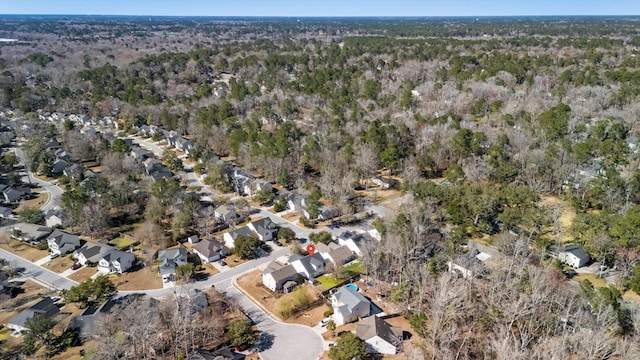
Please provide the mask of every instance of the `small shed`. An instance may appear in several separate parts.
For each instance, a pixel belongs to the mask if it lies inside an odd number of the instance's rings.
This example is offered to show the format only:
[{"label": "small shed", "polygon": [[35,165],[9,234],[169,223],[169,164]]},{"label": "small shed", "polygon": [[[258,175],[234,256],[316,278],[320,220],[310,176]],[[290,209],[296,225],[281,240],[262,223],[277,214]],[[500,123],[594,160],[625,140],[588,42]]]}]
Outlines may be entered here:
[{"label": "small shed", "polygon": [[191,244],[195,244],[199,242],[199,237],[196,235],[192,235],[187,238],[187,241]]}]

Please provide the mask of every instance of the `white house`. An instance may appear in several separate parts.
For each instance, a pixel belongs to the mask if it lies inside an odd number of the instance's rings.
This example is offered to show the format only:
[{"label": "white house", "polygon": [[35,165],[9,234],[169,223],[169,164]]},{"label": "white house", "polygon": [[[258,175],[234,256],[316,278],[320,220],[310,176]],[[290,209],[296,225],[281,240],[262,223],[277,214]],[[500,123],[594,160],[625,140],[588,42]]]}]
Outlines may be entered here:
[{"label": "white house", "polygon": [[132,267],[135,260],[135,255],[131,253],[118,250],[109,250],[98,263],[98,271],[105,274],[120,273],[126,272],[128,270]]},{"label": "white house", "polygon": [[579,245],[569,245],[559,252],[558,257],[561,261],[569,265],[574,268],[579,268],[585,266],[590,260],[590,255]]},{"label": "white house", "polygon": [[244,226],[223,234],[223,238],[225,245],[229,248],[234,248],[235,246],[235,239],[239,236],[255,236],[254,232],[248,227]]},{"label": "white house", "polygon": [[282,290],[285,292],[289,292],[300,283],[301,278],[297,271],[291,264],[284,266],[274,261],[272,261],[262,273],[262,280],[264,285],[272,291],[278,291]]},{"label": "white house", "polygon": [[209,240],[205,239],[196,244],[193,248],[194,253],[200,258],[202,262],[206,264],[214,262],[219,260],[229,255],[230,253],[229,249],[217,240],[213,239]]},{"label": "white house", "polygon": [[334,293],[331,299],[333,310],[334,308],[334,320],[337,325],[341,325],[352,322],[357,321],[358,318],[364,318],[370,315],[371,305],[370,301],[368,300],[356,290],[348,286],[344,286]]},{"label": "white house", "polygon": [[214,215],[217,220],[224,223],[228,224],[234,222],[239,219],[239,215],[235,212],[235,207],[230,205],[223,205],[218,206],[214,211]]},{"label": "white house", "polygon": [[361,256],[364,249],[365,243],[375,241],[368,233],[358,233],[350,231],[346,231],[337,236],[337,241],[339,245],[347,246],[350,250],[356,254],[356,255]]},{"label": "white house", "polygon": [[115,249],[111,246],[94,243],[87,242],[83,246],[79,248],[74,251],[73,256],[76,258],[77,262],[84,266],[89,264],[89,263],[98,265],[99,261],[110,251]]},{"label": "white house", "polygon": [[324,272],[325,261],[321,255],[321,254],[316,252],[311,256],[307,255],[303,256],[296,254],[292,255],[289,259],[290,264],[296,271],[299,274],[307,280],[311,280],[318,276],[322,275]]},{"label": "white house", "polygon": [[449,271],[460,275],[464,278],[469,278],[480,277],[488,273],[488,269],[481,260],[482,257],[477,249],[473,249],[451,261],[447,261],[448,269]]},{"label": "white house", "polygon": [[276,224],[269,218],[269,217],[254,221],[248,224],[247,227],[253,231],[261,241],[268,241],[272,240],[277,236],[278,228]]},{"label": "white house", "polygon": [[72,234],[60,230],[56,230],[48,236],[47,240],[48,246],[51,252],[55,254],[62,255],[72,252],[81,247],[80,241],[78,235]]},{"label": "white house", "polygon": [[381,354],[396,354],[402,350],[403,333],[401,328],[391,326],[381,318],[377,316],[370,316],[356,324],[356,335],[366,343],[367,352]]},{"label": "white house", "polygon": [[159,272],[164,282],[173,281],[175,280],[175,276],[176,268],[187,263],[187,249],[183,246],[179,246],[178,248],[162,250],[158,252],[159,268]]}]

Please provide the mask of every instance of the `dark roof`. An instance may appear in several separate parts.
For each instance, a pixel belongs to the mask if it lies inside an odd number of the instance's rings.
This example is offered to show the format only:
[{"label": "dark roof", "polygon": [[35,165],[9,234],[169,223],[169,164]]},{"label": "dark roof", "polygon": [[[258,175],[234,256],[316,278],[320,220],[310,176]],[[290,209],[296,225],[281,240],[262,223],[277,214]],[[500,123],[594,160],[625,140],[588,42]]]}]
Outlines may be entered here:
[{"label": "dark roof", "polygon": [[329,251],[329,255],[338,266],[344,265],[345,263],[351,259],[354,255],[354,253],[346,246],[340,246],[340,247],[333,249]]},{"label": "dark roof", "polygon": [[564,248],[563,252],[570,253],[582,260],[586,260],[590,259],[590,255],[586,252],[582,246],[578,245],[569,245]]},{"label": "dark roof", "polygon": [[235,356],[234,352],[229,348],[223,348],[213,351],[209,351],[202,349],[198,349],[193,351],[186,360],[234,360]]},{"label": "dark roof", "polygon": [[298,274],[295,269],[292,265],[288,265],[276,270],[275,270],[270,273],[274,280],[278,283],[284,280],[295,278]]},{"label": "dark roof", "polygon": [[361,339],[365,341],[373,337],[378,336],[396,347],[402,338],[402,329],[397,327],[393,327],[381,318],[376,316],[371,316],[364,319],[356,325],[356,335]]},{"label": "dark roof", "polygon": [[194,250],[196,250],[205,257],[210,258],[214,256],[222,253],[229,250],[222,244],[218,241],[214,239],[210,240],[205,239],[198,243],[194,246]]},{"label": "dark roof", "polygon": [[24,310],[17,315],[9,321],[9,324],[16,325],[21,327],[25,327],[27,320],[36,315],[41,314],[49,318],[53,317],[55,315],[59,312],[58,308],[50,297],[46,297],[37,303],[33,305],[29,308]]}]

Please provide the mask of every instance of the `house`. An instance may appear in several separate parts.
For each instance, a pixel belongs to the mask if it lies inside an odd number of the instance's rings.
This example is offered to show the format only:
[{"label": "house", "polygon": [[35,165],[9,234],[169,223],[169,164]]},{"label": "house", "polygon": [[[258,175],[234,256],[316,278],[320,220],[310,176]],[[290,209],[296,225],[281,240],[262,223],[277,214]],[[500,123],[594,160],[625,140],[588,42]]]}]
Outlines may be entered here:
[{"label": "house", "polygon": [[248,227],[244,226],[223,234],[223,239],[225,244],[228,248],[232,248],[235,247],[235,239],[239,236],[255,236],[253,231]]},{"label": "house", "polygon": [[62,255],[72,252],[81,247],[79,236],[74,234],[71,234],[60,230],[56,230],[48,236],[47,240],[48,246],[51,252],[55,254]]},{"label": "house", "polygon": [[187,241],[191,244],[195,244],[199,242],[200,241],[198,236],[196,235],[192,235],[187,238]]},{"label": "house", "polygon": [[3,218],[13,218],[14,216],[11,209],[9,208],[0,206],[0,217]]},{"label": "house", "polygon": [[149,158],[143,162],[145,169],[146,174],[151,177],[154,182],[159,180],[163,178],[171,178],[172,176],[171,172],[160,160],[153,158]]},{"label": "house", "polygon": [[63,171],[63,174],[68,177],[77,180],[82,178],[84,172],[84,168],[82,164],[78,163],[73,163],[65,168]]},{"label": "house", "polygon": [[479,257],[480,253],[478,249],[473,249],[466,253],[447,263],[449,271],[460,274],[464,278],[480,277],[488,273],[488,269],[482,262]]},{"label": "house", "polygon": [[277,237],[278,227],[269,217],[251,222],[247,226],[250,230],[254,232],[261,241],[267,241],[272,240]]},{"label": "house", "polygon": [[306,202],[307,196],[296,194],[292,194],[286,199],[287,203],[287,207],[289,210],[296,211],[302,211],[306,209]]},{"label": "house", "polygon": [[321,208],[318,217],[319,220],[324,221],[329,220],[335,218],[339,216],[339,212],[338,208],[334,205],[330,205],[332,206],[326,206]]},{"label": "house", "polygon": [[3,190],[3,194],[5,202],[10,204],[17,203],[23,198],[24,194],[23,192],[13,187],[9,186]]},{"label": "house", "polygon": [[9,320],[6,327],[15,331],[23,331],[28,329],[26,324],[27,320],[35,316],[40,314],[50,318],[54,317],[59,311],[58,307],[54,303],[54,302],[50,297],[46,297],[30,307],[24,310],[10,320]]},{"label": "house", "polygon": [[39,225],[24,223],[19,223],[13,226],[13,230],[11,236],[15,239],[32,243],[36,243],[46,238],[50,234],[52,230],[47,227]]},{"label": "house", "polygon": [[307,255],[303,256],[295,254],[290,257],[288,261],[294,268],[296,272],[306,279],[311,280],[318,276],[322,275],[324,272],[325,261],[320,253],[316,252],[311,256]]},{"label": "house", "polygon": [[120,273],[120,274],[130,269],[133,265],[135,260],[135,256],[133,253],[112,249],[105,254],[98,262],[98,271],[105,274]]},{"label": "house", "polygon": [[567,246],[559,252],[558,257],[562,262],[567,264],[576,269],[585,266],[591,260],[589,254],[584,250],[582,246],[578,245],[571,245]]},{"label": "house", "polygon": [[115,300],[111,299],[97,307],[93,306],[89,306],[79,315],[73,318],[68,327],[77,331],[82,339],[87,339],[99,336],[102,325],[100,319],[109,314],[114,307],[117,304]]},{"label": "house", "polygon": [[57,159],[59,160],[54,161],[51,167],[51,172],[56,175],[62,175],[64,171],[69,165],[70,164],[66,161],[61,159]]},{"label": "house", "polygon": [[253,197],[258,191],[265,190],[272,191],[272,185],[268,182],[265,181],[261,179],[252,179],[254,180],[247,181],[244,185],[243,192],[247,195]]},{"label": "house", "polygon": [[148,159],[153,157],[153,155],[151,152],[141,148],[137,146],[135,146],[131,148],[129,155],[134,159],[138,161],[143,162]]},{"label": "house", "polygon": [[384,189],[389,189],[393,187],[397,183],[396,180],[379,176],[377,176],[372,179],[373,183]]},{"label": "house", "polygon": [[356,255],[361,256],[364,249],[366,243],[375,241],[368,233],[358,233],[350,231],[346,231],[337,236],[337,240],[339,245],[347,246],[350,250],[356,254]]},{"label": "house", "polygon": [[334,266],[336,268],[343,266],[353,260],[356,256],[347,246],[341,245],[332,242],[327,245],[320,243],[316,244],[316,253],[318,253],[327,261],[331,262]]},{"label": "house", "polygon": [[71,159],[71,155],[66,151],[63,149],[57,149],[54,154],[56,159],[59,160],[68,161]]},{"label": "house", "polygon": [[262,281],[264,285],[272,291],[283,291],[288,293],[300,283],[302,279],[300,275],[291,264],[284,266],[274,261],[273,260],[265,269],[262,274]]},{"label": "house", "polygon": [[332,306],[334,310],[334,320],[337,325],[341,325],[355,321],[359,318],[364,318],[370,315],[371,309],[371,302],[362,295],[356,290],[351,287],[345,286],[337,290],[333,295],[331,299]]},{"label": "house", "polygon": [[388,354],[396,354],[402,350],[403,332],[401,328],[391,326],[381,318],[377,316],[370,316],[356,324],[356,335],[366,343],[367,353]]},{"label": "house", "polygon": [[236,213],[234,206],[230,205],[223,205],[218,206],[214,211],[214,215],[217,220],[221,222],[229,224],[234,222],[241,217]]},{"label": "house", "polygon": [[193,248],[194,253],[199,256],[203,263],[211,263],[219,260],[229,255],[230,253],[229,249],[220,242],[214,239],[209,240],[205,239],[196,244]]},{"label": "house", "polygon": [[159,267],[159,272],[164,282],[173,281],[175,280],[176,268],[187,263],[187,249],[182,245],[177,248],[164,250],[160,250],[158,253]]},{"label": "house", "polygon": [[232,349],[228,347],[224,347],[214,351],[210,351],[202,349],[197,349],[192,352],[187,358],[187,360],[233,360],[237,358],[236,355]]},{"label": "house", "polygon": [[73,256],[76,258],[77,262],[84,266],[85,265],[89,265],[98,264],[99,261],[110,251],[115,249],[111,246],[88,242],[78,249],[74,251]]},{"label": "house", "polygon": [[62,225],[62,215],[60,211],[50,210],[45,215],[45,223],[47,227],[63,226]]}]

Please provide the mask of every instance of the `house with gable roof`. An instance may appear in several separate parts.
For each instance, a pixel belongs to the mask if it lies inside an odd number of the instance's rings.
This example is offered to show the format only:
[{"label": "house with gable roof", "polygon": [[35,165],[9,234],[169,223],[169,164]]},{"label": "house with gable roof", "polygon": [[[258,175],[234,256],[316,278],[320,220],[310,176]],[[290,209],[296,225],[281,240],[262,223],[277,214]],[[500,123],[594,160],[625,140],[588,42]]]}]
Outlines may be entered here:
[{"label": "house with gable roof", "polygon": [[358,318],[364,318],[370,315],[371,311],[371,302],[356,290],[350,287],[344,286],[336,291],[331,298],[332,306],[334,310],[334,320],[337,325],[341,325],[352,322],[357,321]]},{"label": "house with gable roof", "polygon": [[296,286],[302,282],[302,277],[291,264],[285,266],[273,260],[265,269],[262,274],[262,281],[264,285],[272,291],[283,291],[287,293],[293,290]]},{"label": "house with gable roof", "polygon": [[48,246],[51,252],[55,254],[62,255],[72,252],[81,247],[79,236],[75,234],[71,234],[60,230],[56,230],[48,236],[47,240]]},{"label": "house with gable roof", "polygon": [[312,280],[316,277],[321,275],[324,273],[325,261],[320,253],[316,252],[311,256],[307,255],[303,256],[301,255],[295,254],[290,257],[288,262],[292,265],[296,272],[306,279],[308,280]]},{"label": "house with gable roof", "polygon": [[402,349],[403,332],[401,328],[391,326],[384,320],[377,316],[370,316],[356,324],[356,335],[366,343],[367,353],[388,354],[398,354]]},{"label": "house with gable roof", "polygon": [[159,251],[158,254],[159,265],[158,269],[161,276],[164,282],[174,281],[175,279],[176,268],[187,263],[187,249],[181,245],[177,248],[169,249]]}]

